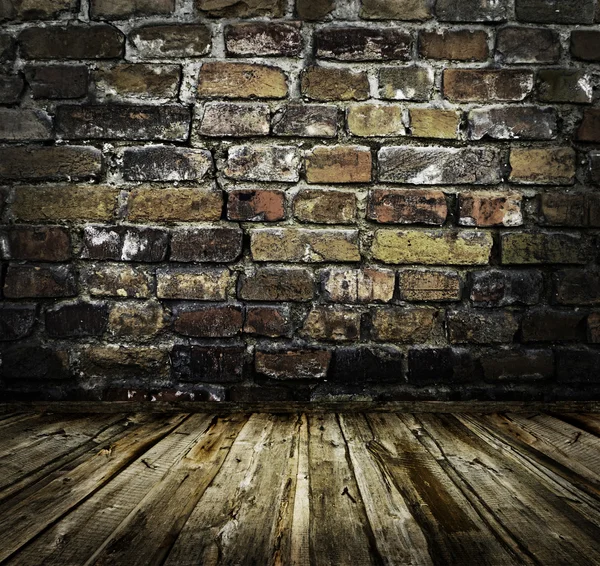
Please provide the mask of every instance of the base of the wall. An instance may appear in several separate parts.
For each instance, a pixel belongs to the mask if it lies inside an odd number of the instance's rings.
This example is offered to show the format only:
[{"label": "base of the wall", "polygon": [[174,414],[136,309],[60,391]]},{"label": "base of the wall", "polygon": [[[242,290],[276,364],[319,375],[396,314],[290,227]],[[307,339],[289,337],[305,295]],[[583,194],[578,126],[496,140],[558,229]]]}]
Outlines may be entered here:
[{"label": "base of the wall", "polygon": [[466,401],[460,402],[444,401],[382,402],[350,402],[304,403],[282,402],[259,403],[203,402],[102,402],[75,402],[59,401],[55,402],[0,403],[0,414],[24,411],[72,413],[165,412],[207,412],[223,414],[238,412],[259,412],[282,413],[305,412],[309,413],[332,412],[392,412],[413,413],[417,412],[440,413],[487,413],[510,412],[534,412],[541,411],[559,413],[573,413],[600,412],[600,401],[575,402],[571,401],[559,402],[522,402]]}]

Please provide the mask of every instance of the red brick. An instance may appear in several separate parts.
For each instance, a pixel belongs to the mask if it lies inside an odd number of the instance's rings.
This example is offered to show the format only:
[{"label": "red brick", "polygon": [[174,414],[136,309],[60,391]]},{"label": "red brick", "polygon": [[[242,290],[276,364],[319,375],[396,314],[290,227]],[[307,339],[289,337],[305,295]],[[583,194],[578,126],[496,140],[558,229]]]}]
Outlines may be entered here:
[{"label": "red brick", "polygon": [[280,190],[264,190],[258,189],[237,190],[233,191],[228,194],[227,208],[227,215],[229,220],[244,221],[267,222],[282,220],[286,218],[285,207],[285,192]]},{"label": "red brick", "polygon": [[234,336],[242,331],[243,319],[243,311],[241,305],[204,305],[186,304],[173,307],[173,328],[175,332],[186,336],[212,338]]},{"label": "red brick", "polygon": [[424,58],[456,60],[461,61],[485,61],[489,55],[489,50],[487,42],[488,38],[486,32],[482,31],[458,30],[452,31],[445,30],[441,31],[421,31],[419,34],[419,55]]},{"label": "red brick", "polygon": [[479,227],[502,226],[510,227],[523,225],[523,218],[521,208],[522,199],[521,194],[486,191],[473,191],[459,194],[459,224],[465,226],[475,226]]}]

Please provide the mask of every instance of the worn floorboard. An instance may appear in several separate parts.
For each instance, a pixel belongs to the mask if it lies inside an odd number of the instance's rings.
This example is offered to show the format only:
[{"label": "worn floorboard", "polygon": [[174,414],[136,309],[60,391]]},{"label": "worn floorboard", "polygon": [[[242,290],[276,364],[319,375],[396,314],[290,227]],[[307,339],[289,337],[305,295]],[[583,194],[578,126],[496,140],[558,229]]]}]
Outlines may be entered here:
[{"label": "worn floorboard", "polygon": [[382,412],[145,414],[33,414],[22,411],[3,414],[0,419],[0,564],[14,566],[144,565],[169,566],[400,565],[404,566],[463,565],[599,565],[600,553],[600,415],[589,413],[410,413]]}]

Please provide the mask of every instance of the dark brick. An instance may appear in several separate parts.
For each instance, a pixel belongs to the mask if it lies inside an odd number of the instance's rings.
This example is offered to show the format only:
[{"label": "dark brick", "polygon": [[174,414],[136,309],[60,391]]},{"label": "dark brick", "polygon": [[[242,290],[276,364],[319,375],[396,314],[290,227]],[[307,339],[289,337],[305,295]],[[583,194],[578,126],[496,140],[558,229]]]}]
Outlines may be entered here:
[{"label": "dark brick", "polygon": [[25,75],[28,83],[31,88],[32,97],[36,99],[70,99],[83,97],[87,94],[89,73],[86,65],[28,65],[25,69]]},{"label": "dark brick", "polygon": [[447,321],[449,341],[453,344],[469,343],[478,344],[505,343],[512,343],[519,327],[519,315],[510,311],[486,311],[463,309],[447,312]]},{"label": "dark brick", "polygon": [[568,269],[559,271],[553,275],[554,285],[554,299],[556,303],[563,305],[576,305],[595,306],[600,305],[600,272],[596,271],[572,269]]},{"label": "dark brick", "polygon": [[379,29],[351,27],[333,27],[329,28],[322,28],[314,33],[315,55],[320,58],[342,60],[340,61],[399,60],[405,61],[410,59],[412,43],[411,36],[402,30],[393,28],[383,28]]},{"label": "dark brick", "polygon": [[477,306],[494,307],[518,304],[523,305],[533,305],[539,303],[543,289],[543,275],[538,271],[527,270],[511,271],[490,270],[472,272],[470,276],[471,287],[470,296],[471,301]]},{"label": "dark brick", "polygon": [[3,257],[7,259],[34,261],[65,261],[71,259],[71,240],[68,230],[62,227],[54,226],[13,226],[0,232],[0,241],[4,250]]},{"label": "dark brick", "polygon": [[0,108],[0,141],[46,141],[54,138],[51,118],[46,112],[35,109],[9,108]]},{"label": "dark brick", "polygon": [[18,102],[23,92],[25,84],[21,75],[0,75],[0,104],[14,104]]},{"label": "dark brick", "polygon": [[63,15],[67,15],[78,10],[79,3],[75,0],[36,0],[32,1],[12,0],[9,2],[3,2],[0,6],[0,21],[7,20],[17,21],[46,20],[58,18]]},{"label": "dark brick", "polygon": [[86,105],[82,106],[66,105],[57,107],[56,116],[57,131],[63,138],[72,139],[86,139],[90,138],[101,139],[154,140],[177,141],[184,141],[188,140],[191,118],[190,109],[183,106],[171,105],[152,106],[142,105]]},{"label": "dark brick", "polygon": [[198,305],[193,303],[176,305],[173,309],[173,328],[176,333],[186,336],[211,338],[224,337],[231,337],[239,334],[242,330],[244,316],[242,307],[238,305],[227,304],[211,305]]},{"label": "dark brick", "polygon": [[175,0],[91,0],[90,7],[90,13],[92,18],[99,19],[103,18],[110,19],[125,19],[136,16],[169,15],[175,10]]},{"label": "dark brick", "polygon": [[238,190],[228,193],[227,210],[228,220],[265,222],[276,221],[284,219],[286,215],[285,210],[285,191],[279,190],[265,190],[258,189],[254,190]]},{"label": "dark brick", "polygon": [[314,21],[323,19],[335,9],[335,0],[296,0],[295,2],[296,12],[297,16],[303,20]]},{"label": "dark brick", "polygon": [[492,107],[472,110],[469,114],[469,139],[478,140],[487,137],[494,139],[536,139],[545,140],[555,138],[558,130],[556,109],[550,108],[543,108],[532,106],[524,106],[520,107]]},{"label": "dark brick", "polygon": [[21,339],[31,334],[36,320],[36,305],[9,304],[5,303],[0,306],[0,341],[9,341]]},{"label": "dark brick", "polygon": [[372,382],[390,382],[401,383],[403,376],[402,361],[404,356],[401,351],[391,347],[352,346],[352,347],[337,348],[334,352],[333,358],[327,380],[337,383],[354,384],[362,384]]},{"label": "dark brick", "polygon": [[281,402],[306,402],[310,401],[311,385],[299,386],[296,382],[293,387],[266,385],[235,385],[229,389],[228,401],[238,403],[258,403]]},{"label": "dark brick", "polygon": [[580,141],[598,143],[600,143],[600,109],[593,108],[595,109],[586,109],[584,112],[583,119],[577,131],[576,137]]},{"label": "dark brick", "polygon": [[239,23],[228,25],[224,32],[226,50],[229,55],[254,57],[259,56],[283,56],[292,57],[300,54],[303,46],[303,42],[300,23],[292,22],[287,23],[267,22],[252,22],[250,23]]},{"label": "dark brick", "polygon": [[588,154],[589,172],[589,179],[593,185],[600,185],[600,151],[593,151]]},{"label": "dark brick", "polygon": [[483,31],[460,30],[452,31],[447,30],[439,31],[423,31],[419,32],[419,55],[424,58],[453,60],[462,61],[484,61],[489,57],[488,38],[487,33]]},{"label": "dark brick", "polygon": [[561,51],[561,44],[558,32],[552,29],[509,26],[498,31],[495,49],[497,55],[504,63],[556,63],[560,59]]},{"label": "dark brick", "polygon": [[196,8],[210,16],[219,17],[256,17],[261,16],[275,18],[284,16],[285,10],[285,0],[280,0],[195,0]]},{"label": "dark brick", "polygon": [[0,147],[0,179],[11,180],[73,180],[93,178],[100,176],[102,168],[102,152],[94,147],[84,146],[19,146],[17,147]]},{"label": "dark brick", "polygon": [[273,134],[282,136],[305,137],[335,137],[337,133],[337,120],[338,110],[336,106],[313,105],[301,105],[294,104],[285,106],[274,114],[272,122],[273,130]]},{"label": "dark brick", "polygon": [[600,366],[600,351],[596,350],[570,349],[558,349],[556,352],[556,362],[557,382],[562,383],[587,384],[598,383],[600,380],[600,373],[597,371]]},{"label": "dark brick", "polygon": [[367,218],[380,223],[407,224],[419,223],[433,225],[441,225],[445,222],[447,215],[447,207],[445,197],[442,191],[414,189],[405,190],[373,189],[369,194],[367,213]]},{"label": "dark brick", "polygon": [[541,223],[550,226],[563,226],[584,227],[587,223],[586,195],[582,193],[573,193],[569,194],[552,192],[539,195],[541,218]]},{"label": "dark brick", "polygon": [[154,289],[153,275],[149,271],[139,267],[134,267],[130,265],[101,263],[103,264],[93,264],[83,270],[83,278],[84,284],[91,296],[130,298],[149,298]]},{"label": "dark brick", "polygon": [[77,294],[74,270],[71,266],[64,265],[56,266],[18,265],[10,265],[7,271],[4,284],[4,296],[8,298],[36,298],[69,297]]},{"label": "dark brick", "polygon": [[554,356],[552,350],[539,350],[527,349],[509,350],[504,349],[500,350],[486,350],[480,359],[485,379],[491,381],[550,379],[554,376]]},{"label": "dark brick", "polygon": [[168,241],[168,232],[159,229],[129,226],[107,226],[91,225],[84,227],[81,257],[87,259],[150,262],[159,262],[165,259]]},{"label": "dark brick", "polygon": [[417,385],[430,383],[434,384],[458,382],[477,379],[482,372],[467,350],[456,348],[411,348],[408,353],[408,383]]},{"label": "dark brick", "polygon": [[291,337],[293,330],[293,326],[289,308],[285,306],[274,306],[250,305],[246,307],[246,315],[243,329],[244,333],[270,337]]},{"label": "dark brick", "polygon": [[241,381],[244,376],[246,360],[246,350],[244,346],[193,346],[175,345],[171,352],[172,374],[173,378],[179,381],[188,382],[228,383]]},{"label": "dark brick", "polygon": [[506,264],[569,264],[588,263],[590,250],[586,240],[582,238],[580,234],[561,233],[557,232],[551,233],[508,232],[501,235],[501,263]]},{"label": "dark brick", "polygon": [[46,311],[45,326],[48,336],[64,338],[71,337],[100,336],[106,331],[108,320],[108,306],[104,303],[83,303],[79,302],[70,304],[61,304]]},{"label": "dark brick", "polygon": [[435,12],[438,20],[442,21],[463,22],[476,22],[503,21],[507,19],[508,15],[508,4],[505,2],[499,2],[487,0],[437,0],[435,8]]},{"label": "dark brick", "polygon": [[594,0],[516,0],[515,6],[517,19],[521,21],[530,22],[568,24],[590,24],[594,22],[594,14],[595,4]]},{"label": "dark brick", "polygon": [[361,313],[344,307],[326,305],[328,306],[317,306],[311,309],[304,321],[303,327],[300,332],[300,336],[319,341],[356,341],[360,338]]},{"label": "dark brick", "polygon": [[522,322],[522,338],[523,342],[580,341],[586,342],[586,323],[587,313],[573,311],[547,310],[530,310],[526,314]]},{"label": "dark brick", "polygon": [[582,60],[595,62],[600,61],[600,31],[596,30],[575,30],[571,32],[570,50],[573,57]]},{"label": "dark brick", "polygon": [[510,69],[446,69],[443,73],[443,93],[445,98],[454,102],[462,102],[475,101],[479,102],[496,101],[521,101],[530,93],[534,85],[533,72]]},{"label": "dark brick", "polygon": [[234,284],[234,278],[228,269],[208,268],[178,268],[163,268],[156,271],[157,285],[157,297],[161,299],[180,299],[187,300],[220,301],[226,300],[229,290]]},{"label": "dark brick", "polygon": [[87,377],[103,377],[115,382],[115,375],[120,381],[127,380],[151,379],[155,380],[169,378],[169,363],[168,352],[157,348],[149,347],[125,347],[121,345],[109,345],[107,346],[93,346],[82,351],[80,357],[79,371]]},{"label": "dark brick", "polygon": [[242,231],[238,226],[233,227],[186,228],[177,229],[172,232],[170,261],[191,262],[232,262],[238,258],[242,250]]},{"label": "dark brick", "polygon": [[159,146],[145,146],[143,147],[126,149],[123,154],[123,175],[126,180],[133,181],[176,181],[201,180],[206,174],[212,170],[212,156],[209,150]]},{"label": "dark brick", "polygon": [[19,34],[18,39],[22,56],[27,59],[103,59],[118,58],[122,56],[124,52],[125,37],[121,31],[111,25],[103,24],[94,24],[90,25],[80,25],[37,27],[26,28]]},{"label": "dark brick", "polygon": [[458,272],[451,270],[427,269],[402,269],[398,274],[398,287],[401,300],[409,301],[459,301],[461,298],[462,286],[462,280]]},{"label": "dark brick", "polygon": [[22,345],[18,344],[0,350],[1,359],[0,376],[6,380],[18,380],[25,383],[42,380],[58,380],[69,377],[68,366],[68,352],[61,350],[55,350],[35,344]]},{"label": "dark brick", "polygon": [[538,99],[545,102],[572,103],[591,103],[593,87],[591,81],[591,76],[581,69],[545,69],[538,71]]},{"label": "dark brick", "polygon": [[14,60],[16,53],[16,41],[12,36],[7,33],[0,33],[0,65],[11,62]]},{"label": "dark brick", "polygon": [[130,42],[137,50],[140,56],[146,58],[178,58],[201,57],[209,53],[211,46],[211,31],[207,26],[199,24],[188,24],[179,23],[175,24],[153,24],[133,29],[128,36]]},{"label": "dark brick", "polygon": [[240,277],[238,293],[239,299],[254,301],[308,301],[314,298],[314,278],[312,273],[309,269],[288,267],[282,268],[272,267],[256,268],[253,273],[245,273]]},{"label": "dark brick", "polygon": [[434,328],[438,325],[439,311],[431,308],[410,308],[396,306],[381,308],[371,308],[370,312],[371,322],[371,336],[374,341],[381,342],[412,344],[422,342],[427,342],[431,337]]},{"label": "dark brick", "polygon": [[255,369],[257,373],[273,379],[286,380],[313,379],[326,378],[332,355],[329,350],[303,349],[279,349],[277,350],[257,350],[255,354]]}]

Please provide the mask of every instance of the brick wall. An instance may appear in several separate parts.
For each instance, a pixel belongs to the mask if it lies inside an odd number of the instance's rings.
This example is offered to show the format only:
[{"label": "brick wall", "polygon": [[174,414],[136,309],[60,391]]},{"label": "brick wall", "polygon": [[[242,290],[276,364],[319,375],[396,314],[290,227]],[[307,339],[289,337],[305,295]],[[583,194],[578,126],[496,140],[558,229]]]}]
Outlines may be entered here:
[{"label": "brick wall", "polygon": [[4,399],[178,399],[252,401],[355,399],[600,399],[600,279],[598,238],[600,227],[600,34],[600,4],[593,0],[17,0],[0,5],[0,235],[2,304],[0,308],[1,385]]}]

